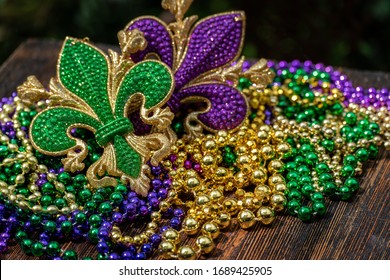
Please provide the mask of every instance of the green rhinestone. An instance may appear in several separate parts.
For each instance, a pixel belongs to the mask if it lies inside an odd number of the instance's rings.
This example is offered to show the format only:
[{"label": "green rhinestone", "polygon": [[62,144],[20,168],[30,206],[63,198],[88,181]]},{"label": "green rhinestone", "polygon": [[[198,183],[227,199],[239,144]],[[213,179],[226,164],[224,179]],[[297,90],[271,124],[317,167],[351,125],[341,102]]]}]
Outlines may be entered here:
[{"label": "green rhinestone", "polygon": [[328,182],[324,185],[323,190],[324,194],[325,194],[329,196],[333,196],[336,192],[337,190],[337,186],[332,182]]},{"label": "green rhinestone", "polygon": [[351,188],[350,188],[346,186],[342,186],[339,190],[339,194],[338,195],[341,200],[347,200],[351,198],[352,196],[352,192]]},{"label": "green rhinestone", "polygon": [[224,152],[222,155],[222,159],[223,163],[230,167],[231,166],[233,166],[236,161],[237,157],[234,152]]},{"label": "green rhinestone", "polygon": [[42,196],[41,200],[39,201],[41,201],[41,205],[44,206],[48,206],[52,204],[53,204],[53,200],[51,196],[47,195],[43,195],[45,196]]},{"label": "green rhinestone", "polygon": [[42,222],[42,219],[40,215],[34,214],[33,214],[30,219],[31,223],[33,226],[37,226],[41,224],[40,223]]},{"label": "green rhinestone", "polygon": [[379,125],[376,123],[370,123],[368,127],[369,131],[370,130],[375,134],[379,133],[380,129]]},{"label": "green rhinestone", "polygon": [[341,175],[344,177],[349,177],[354,175],[354,167],[350,165],[344,165],[343,167],[342,165],[341,171]]},{"label": "green rhinestone", "polygon": [[71,183],[72,178],[70,174],[66,172],[63,172],[59,174],[58,173],[57,180],[65,185],[69,185],[67,184]]},{"label": "green rhinestone", "polygon": [[316,153],[311,152],[306,155],[306,162],[307,164],[312,166],[316,165],[318,161],[318,157]]},{"label": "green rhinestone", "polygon": [[100,204],[99,207],[99,211],[103,214],[110,214],[112,210],[112,207],[110,203],[108,202],[104,202]]},{"label": "green rhinestone", "polygon": [[248,88],[252,85],[252,83],[249,79],[242,77],[240,79],[239,77],[239,82],[237,87],[240,91],[241,90]]},{"label": "green rhinestone", "polygon": [[33,243],[30,239],[26,239],[22,240],[22,241],[20,245],[22,249],[26,254],[30,254],[31,252],[31,250]]},{"label": "green rhinestone", "polygon": [[369,158],[371,159],[375,159],[377,156],[379,152],[379,150],[374,144],[370,144],[368,148],[369,154]]},{"label": "green rhinestone", "polygon": [[356,152],[355,155],[358,160],[358,161],[363,162],[367,161],[369,157],[369,151],[368,153],[367,149],[363,148],[359,148]]},{"label": "green rhinestone", "polygon": [[123,201],[123,197],[121,193],[117,192],[113,192],[110,197],[110,201],[112,201],[113,205],[118,205]]},{"label": "green rhinestone", "polygon": [[355,156],[351,155],[348,155],[344,157],[343,164],[346,165],[350,165],[354,167],[358,166],[357,165],[357,160]]},{"label": "green rhinestone", "polygon": [[344,120],[345,120],[347,124],[352,125],[354,125],[356,123],[357,119],[357,118],[356,114],[352,112],[348,112],[345,117]]},{"label": "green rhinestone", "polygon": [[89,223],[94,227],[99,227],[102,222],[102,218],[98,215],[96,214],[94,214],[89,217]]},{"label": "green rhinestone", "polygon": [[318,163],[315,168],[315,169],[318,174],[322,174],[322,173],[330,171],[329,170],[329,168],[327,164],[325,163]]},{"label": "green rhinestone", "polygon": [[36,242],[32,245],[31,249],[31,253],[35,256],[39,256],[38,257],[43,255],[44,251],[44,247],[42,243],[38,242]]},{"label": "green rhinestone", "polygon": [[53,221],[46,221],[46,223],[44,225],[44,229],[49,232],[52,233],[56,231],[56,223]]},{"label": "green rhinestone", "polygon": [[299,208],[298,213],[298,218],[303,222],[311,220],[312,216],[312,211],[309,207],[305,206],[303,206]]},{"label": "green rhinestone", "polygon": [[290,200],[287,204],[287,210],[290,215],[296,215],[298,211],[298,210],[301,206],[301,203],[299,201],[295,200]]},{"label": "green rhinestone", "polygon": [[312,194],[310,198],[312,202],[324,202],[324,197],[321,192],[316,192],[312,193]]},{"label": "green rhinestone", "polygon": [[344,186],[349,188],[353,192],[357,191],[359,188],[359,183],[357,179],[353,178],[349,178],[344,182]]},{"label": "green rhinestone", "polygon": [[95,244],[98,243],[99,239],[98,237],[99,229],[97,228],[91,228],[88,233],[88,238],[90,242]]},{"label": "green rhinestone", "polygon": [[322,202],[315,202],[312,207],[313,208],[313,212],[318,216],[320,217],[324,215],[326,212],[326,205]]},{"label": "green rhinestone", "polygon": [[287,193],[287,198],[290,200],[296,200],[300,201],[302,199],[302,195],[300,191],[296,190],[292,190]]},{"label": "green rhinestone", "polygon": [[62,258],[65,260],[77,260],[77,253],[75,251],[71,250],[66,250],[63,254]]},{"label": "green rhinestone", "polygon": [[75,219],[76,223],[80,224],[84,224],[86,222],[87,218],[85,213],[81,212],[80,212],[75,215]]},{"label": "green rhinestone", "polygon": [[42,194],[47,195],[52,195],[55,191],[56,190],[54,186],[54,185],[49,182],[48,182],[44,184],[43,183],[42,190]]},{"label": "green rhinestone", "polygon": [[62,221],[60,228],[61,226],[61,231],[66,234],[71,232],[73,227],[72,223],[69,221],[64,221],[63,223]]},{"label": "green rhinestone", "polygon": [[60,244],[56,241],[52,241],[48,243],[46,251],[49,256],[58,256],[60,254],[61,250]]}]

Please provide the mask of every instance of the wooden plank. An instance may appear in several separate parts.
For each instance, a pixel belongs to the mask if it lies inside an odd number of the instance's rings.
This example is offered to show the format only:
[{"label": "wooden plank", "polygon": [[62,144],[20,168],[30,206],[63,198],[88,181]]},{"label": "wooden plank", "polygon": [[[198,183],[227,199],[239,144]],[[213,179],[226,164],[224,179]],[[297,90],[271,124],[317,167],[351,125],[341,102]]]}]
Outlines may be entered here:
[{"label": "wooden plank", "polygon": [[[286,215],[278,216],[273,225],[266,227],[259,224],[249,230],[240,230],[237,224],[232,224],[228,229],[224,230],[217,240],[217,248],[206,259],[356,259],[390,259],[389,237],[390,216],[390,201],[388,188],[390,181],[389,159],[390,153],[381,149],[377,160],[368,162],[365,166],[363,175],[360,179],[362,189],[351,201],[347,202],[328,201],[328,212],[323,219],[309,223],[302,223],[297,219]],[[44,41],[31,39],[22,44],[0,68],[0,96],[8,96],[30,75],[35,75],[46,86],[51,78],[55,74],[57,56],[61,46],[61,42],[55,41]],[[345,69],[344,72],[357,84],[365,87],[390,88],[390,73],[360,71]],[[67,243],[64,248],[69,247],[76,250],[80,256],[92,255],[96,257],[96,251],[93,245]],[[38,259],[23,254],[18,245],[13,245],[6,254],[0,255],[1,259]],[[188,243],[193,244],[194,240],[189,239]],[[129,231],[136,231],[129,226]],[[107,48],[106,44],[99,47]]]}]

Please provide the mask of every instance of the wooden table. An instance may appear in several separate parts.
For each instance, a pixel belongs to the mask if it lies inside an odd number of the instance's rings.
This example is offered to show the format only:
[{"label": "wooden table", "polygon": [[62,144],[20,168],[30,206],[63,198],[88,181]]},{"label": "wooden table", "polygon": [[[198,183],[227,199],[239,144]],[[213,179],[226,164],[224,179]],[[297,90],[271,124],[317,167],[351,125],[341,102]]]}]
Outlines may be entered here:
[{"label": "wooden table", "polygon": [[[238,225],[234,224],[224,231],[217,240],[217,247],[207,259],[268,259],[272,260],[281,259],[365,259],[390,260],[390,250],[389,246],[390,238],[390,200],[388,187],[390,187],[389,152],[381,148],[377,160],[368,162],[365,166],[363,175],[360,179],[361,185],[361,191],[349,202],[333,201],[328,201],[328,212],[323,219],[309,223],[303,223],[296,218],[289,216],[278,216],[272,226],[266,227],[259,224],[249,230],[238,229]],[[0,96],[8,96],[30,75],[35,75],[44,85],[48,85],[49,80],[55,73],[57,57],[61,46],[61,42],[55,41],[44,41],[31,39],[23,43],[0,68]],[[385,73],[340,69],[350,76],[353,82],[364,87],[385,87],[390,88],[390,74]],[[0,255],[1,259],[37,259],[23,253],[18,245],[13,245],[6,254]],[[87,244],[65,244],[64,248],[70,247],[76,250],[81,256],[86,255],[96,254],[94,246]]]}]

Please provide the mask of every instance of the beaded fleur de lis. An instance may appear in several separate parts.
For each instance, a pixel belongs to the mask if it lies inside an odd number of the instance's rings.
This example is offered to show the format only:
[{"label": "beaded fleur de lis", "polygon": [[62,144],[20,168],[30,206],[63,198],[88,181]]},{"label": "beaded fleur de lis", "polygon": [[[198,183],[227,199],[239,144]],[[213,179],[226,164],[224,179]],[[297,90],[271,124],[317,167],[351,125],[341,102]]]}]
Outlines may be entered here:
[{"label": "beaded fleur de lis", "polygon": [[[169,151],[171,144],[175,139],[174,135],[170,130],[170,125],[173,115],[168,108],[159,109],[170,96],[173,88],[173,77],[169,67],[158,61],[145,60],[136,64],[128,56],[146,46],[144,39],[138,29],[131,32],[118,32],[122,54],[109,50],[109,56],[85,41],[72,38],[66,38],[59,57],[57,68],[57,78],[51,80],[50,91],[46,92],[34,76],[18,88],[19,93],[26,102],[41,99],[48,99],[49,106],[38,114],[33,120],[30,127],[30,136],[33,146],[42,153],[55,156],[68,154],[62,161],[66,170],[74,172],[84,169],[85,165],[83,161],[88,153],[87,144],[71,134],[71,128],[83,128],[92,131],[98,145],[104,149],[102,156],[87,169],[87,177],[93,187],[113,186],[117,184],[116,176],[130,183],[130,187],[141,195],[146,195],[149,188],[147,173],[149,168],[146,163],[150,160],[152,165],[156,165]],[[127,115],[139,109],[141,121],[152,127],[151,134],[140,136],[135,135],[133,125]]]},{"label": "beaded fleur de lis", "polygon": [[137,18],[129,23],[125,30],[139,29],[143,33],[147,43],[146,48],[132,55],[133,61],[141,61],[146,58],[156,58],[164,62],[172,69],[175,79],[175,89],[167,104],[173,113],[183,113],[184,103],[195,102],[206,102],[207,108],[193,108],[193,112],[188,114],[185,121],[187,133],[197,135],[203,128],[213,132],[220,130],[229,130],[237,128],[244,120],[248,112],[248,107],[245,98],[237,88],[238,81],[242,77],[250,79],[256,87],[262,88],[272,81],[273,74],[267,67],[266,60],[262,59],[255,63],[247,71],[243,72],[242,67],[244,59],[238,59],[243,45],[245,25],[245,16],[243,12],[237,11],[212,15],[194,24],[198,16],[183,17],[192,2],[192,0],[162,0],[163,8],[170,11],[175,17],[175,21],[167,25],[158,18],[151,16],[145,16]]}]

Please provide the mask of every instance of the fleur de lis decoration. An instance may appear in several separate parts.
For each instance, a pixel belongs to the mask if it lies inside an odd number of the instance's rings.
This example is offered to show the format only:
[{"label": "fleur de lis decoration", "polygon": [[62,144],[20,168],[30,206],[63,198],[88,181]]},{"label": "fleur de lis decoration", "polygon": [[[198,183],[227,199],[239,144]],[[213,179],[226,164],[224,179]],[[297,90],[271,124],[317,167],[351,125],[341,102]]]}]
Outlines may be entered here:
[{"label": "fleur de lis decoration", "polygon": [[[88,153],[87,144],[71,135],[71,128],[83,128],[92,131],[97,144],[105,150],[100,159],[91,165],[86,173],[92,187],[116,186],[118,177],[129,183],[131,188],[141,195],[146,195],[150,185],[147,173],[149,169],[147,162],[155,165],[168,154],[175,137],[169,126],[174,116],[167,108],[161,109],[172,93],[174,81],[170,68],[163,63],[155,60],[146,60],[136,63],[129,59],[131,54],[145,48],[146,43],[141,33],[137,30],[118,33],[122,54],[109,50],[109,56],[86,41],[72,38],[66,38],[59,56],[57,67],[57,78],[53,78],[50,83],[50,91],[44,91],[42,86],[35,77],[31,77],[17,90],[25,102],[41,99],[48,99],[49,106],[37,114],[30,126],[30,138],[34,147],[42,153],[54,156],[68,155],[62,161],[66,170],[73,172],[79,171],[85,168],[83,161]],[[149,135],[135,136],[133,122],[126,116],[135,111],[139,111],[141,121],[152,127]]]},{"label": "fleur de lis decoration", "polygon": [[198,16],[183,17],[193,1],[192,0],[162,0],[163,8],[169,10],[175,17],[175,22],[168,24],[153,16],[144,16],[135,19],[126,26],[125,30],[132,30],[137,29],[142,32],[147,42],[147,47],[131,56],[134,61],[141,61],[146,58],[154,58],[164,62],[174,71],[175,87],[172,96],[167,103],[172,112],[176,114],[183,110],[183,103],[194,102],[203,102],[207,103],[207,108],[192,112],[187,117],[185,122],[187,133],[195,135],[204,129],[214,132],[218,130],[228,130],[237,128],[244,120],[249,110],[244,96],[237,88],[238,81],[242,77],[250,79],[256,87],[261,88],[272,82],[273,74],[268,68],[266,60],[262,59],[252,65],[247,71],[243,72],[242,67],[245,58],[239,59],[244,39],[245,21],[245,16],[243,12],[237,11],[213,15],[194,24]]}]

